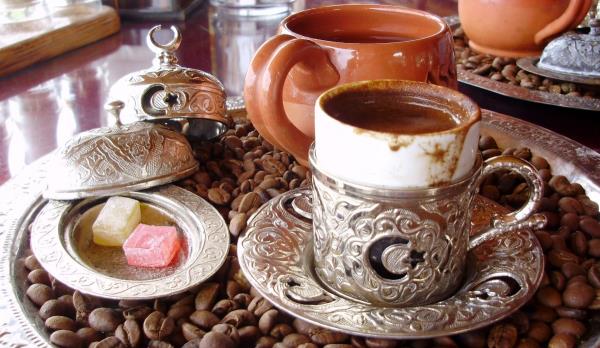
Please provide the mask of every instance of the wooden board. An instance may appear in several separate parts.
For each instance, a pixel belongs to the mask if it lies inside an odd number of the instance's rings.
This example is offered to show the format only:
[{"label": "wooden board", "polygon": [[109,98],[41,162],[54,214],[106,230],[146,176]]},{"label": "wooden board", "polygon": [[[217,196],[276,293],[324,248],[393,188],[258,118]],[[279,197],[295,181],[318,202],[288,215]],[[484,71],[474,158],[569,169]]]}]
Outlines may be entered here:
[{"label": "wooden board", "polygon": [[55,13],[49,18],[40,20],[0,25],[0,76],[3,76],[33,64],[59,55],[63,53],[96,41],[119,31],[120,27],[119,16],[113,8],[107,6],[89,7],[82,6],[67,9],[60,13]]}]

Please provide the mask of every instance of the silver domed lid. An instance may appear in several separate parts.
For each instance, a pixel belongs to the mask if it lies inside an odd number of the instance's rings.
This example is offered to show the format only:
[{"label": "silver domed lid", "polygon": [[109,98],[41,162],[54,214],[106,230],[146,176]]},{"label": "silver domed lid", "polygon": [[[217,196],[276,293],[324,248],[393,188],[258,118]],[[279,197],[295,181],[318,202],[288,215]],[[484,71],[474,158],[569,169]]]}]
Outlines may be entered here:
[{"label": "silver domed lid", "polygon": [[595,19],[590,22],[590,34],[568,33],[551,41],[545,48],[538,64],[539,68],[564,74],[569,74],[576,75],[588,78],[600,78],[600,19]]},{"label": "silver domed lid", "polygon": [[177,59],[174,53],[178,48],[181,42],[181,34],[177,27],[170,26],[174,38],[166,44],[159,44],[155,38],[155,33],[161,29],[160,25],[151,28],[147,36],[147,45],[156,55],[151,68],[126,75],[117,81],[112,87],[109,93],[109,101],[120,100],[125,101],[125,106],[121,114],[121,119],[124,124],[140,121],[152,121],[160,123],[178,123],[182,132],[187,135],[204,140],[210,139],[220,135],[227,129],[232,120],[227,116],[225,107],[226,95],[223,84],[215,76],[200,70],[183,67],[177,64]]},{"label": "silver domed lid", "polygon": [[43,195],[49,199],[69,200],[86,197],[116,195],[166,184],[193,174],[198,169],[198,163],[194,158],[190,144],[184,136],[163,126],[147,122],[138,122],[127,125],[119,124],[118,113],[123,106],[122,102],[117,101],[108,105],[117,118],[117,125],[112,127],[97,128],[77,135],[67,142],[55,152],[48,179],[48,186]]}]

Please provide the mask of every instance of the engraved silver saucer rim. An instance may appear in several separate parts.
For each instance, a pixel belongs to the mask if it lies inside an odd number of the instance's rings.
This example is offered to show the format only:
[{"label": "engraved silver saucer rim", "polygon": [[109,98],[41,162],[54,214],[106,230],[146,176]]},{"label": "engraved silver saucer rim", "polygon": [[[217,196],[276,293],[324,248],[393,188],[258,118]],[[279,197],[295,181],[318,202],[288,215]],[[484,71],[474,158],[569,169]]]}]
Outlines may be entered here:
[{"label": "engraved silver saucer rim", "polygon": [[81,292],[104,298],[115,299],[142,300],[171,295],[185,291],[201,283],[217,272],[224,262],[228,252],[229,232],[225,221],[215,208],[199,196],[175,185],[165,185],[152,190],[137,192],[129,192],[122,195],[158,206],[166,211],[180,227],[187,240],[188,250],[187,260],[180,265],[171,273],[151,279],[138,280],[117,278],[90,267],[77,256],[69,251],[76,249],[69,231],[74,222],[70,218],[76,219],[90,204],[99,204],[102,198],[96,197],[77,202],[50,200],[43,206],[33,222],[31,230],[31,249],[40,263],[52,276],[66,285]]},{"label": "engraved silver saucer rim", "polygon": [[[521,230],[500,237],[476,247],[469,255],[469,260],[474,261],[459,291],[450,298],[431,305],[411,307],[381,307],[362,303],[339,296],[322,285],[312,270],[312,262],[306,259],[312,247],[312,225],[301,212],[292,212],[285,206],[295,206],[288,201],[311,194],[311,189],[301,188],[280,195],[261,207],[250,219],[247,228],[238,240],[238,257],[242,270],[253,287],[264,297],[280,309],[307,322],[333,330],[361,336],[392,339],[416,339],[438,337],[466,332],[485,326],[502,319],[517,310],[533,296],[542,279],[543,273],[543,252],[536,238],[530,231]],[[521,287],[515,293],[507,295],[501,290],[496,294],[492,283],[504,276],[511,278]],[[480,198],[485,206],[481,211],[493,207],[497,210],[502,208],[490,201]]]},{"label": "engraved silver saucer rim", "polygon": [[600,78],[587,77],[583,75],[577,75],[573,74],[563,73],[542,68],[538,66],[539,61],[539,57],[528,57],[524,58],[518,59],[516,63],[518,67],[532,73],[545,77],[564,81],[583,84],[596,86],[600,86]]}]

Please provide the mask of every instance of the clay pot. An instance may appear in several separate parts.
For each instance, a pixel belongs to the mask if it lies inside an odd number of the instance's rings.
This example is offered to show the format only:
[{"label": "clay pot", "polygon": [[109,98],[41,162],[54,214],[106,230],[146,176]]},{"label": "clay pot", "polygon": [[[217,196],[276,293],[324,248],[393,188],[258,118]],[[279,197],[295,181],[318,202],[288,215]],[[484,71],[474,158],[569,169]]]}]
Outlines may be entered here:
[{"label": "clay pot", "polygon": [[469,44],[474,50],[484,53],[506,57],[524,57],[540,55],[545,45],[548,41],[564,32],[574,28],[583,20],[591,5],[593,0],[459,0],[459,15],[464,31],[470,40]]},{"label": "clay pot", "polygon": [[452,39],[449,27],[439,18],[425,12],[395,6],[377,5],[338,5],[311,9],[294,14],[283,20],[279,29],[279,33],[261,46],[252,60],[245,82],[244,95],[249,117],[257,129],[267,140],[293,154],[300,163],[307,165],[308,148],[314,138],[314,107],[316,99],[323,91],[343,83],[375,79],[399,79],[425,81],[444,86],[456,88],[457,84]]}]

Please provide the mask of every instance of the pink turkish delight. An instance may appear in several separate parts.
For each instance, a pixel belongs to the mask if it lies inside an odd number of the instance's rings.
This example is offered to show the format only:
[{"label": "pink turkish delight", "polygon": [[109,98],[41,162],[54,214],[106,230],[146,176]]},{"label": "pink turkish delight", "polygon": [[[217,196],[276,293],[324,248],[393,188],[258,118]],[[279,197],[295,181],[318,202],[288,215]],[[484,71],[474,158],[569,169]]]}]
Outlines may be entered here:
[{"label": "pink turkish delight", "polygon": [[129,265],[141,267],[164,267],[170,264],[179,251],[180,247],[180,242],[177,230],[172,226],[155,226],[139,224],[124,243],[123,247],[126,258]]}]

